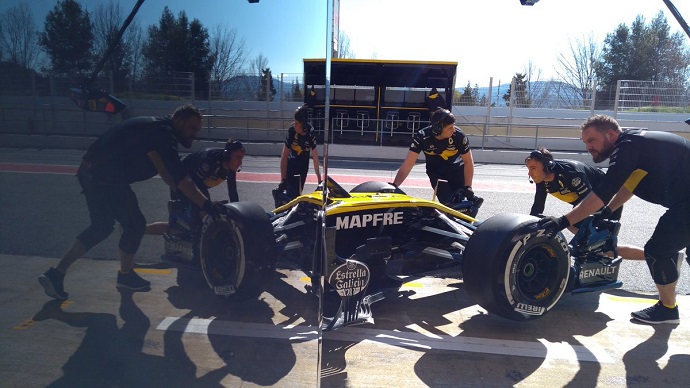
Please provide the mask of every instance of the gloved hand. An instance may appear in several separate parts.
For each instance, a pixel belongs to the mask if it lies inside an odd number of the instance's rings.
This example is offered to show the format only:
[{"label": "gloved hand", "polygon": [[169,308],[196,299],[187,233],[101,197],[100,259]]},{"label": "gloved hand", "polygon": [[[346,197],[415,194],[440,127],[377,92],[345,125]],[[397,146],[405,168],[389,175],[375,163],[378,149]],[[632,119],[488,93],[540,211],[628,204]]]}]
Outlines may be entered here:
[{"label": "gloved hand", "polygon": [[397,185],[393,182],[387,182],[388,184],[396,188],[397,189],[399,188],[398,185]]},{"label": "gloved hand", "polygon": [[323,180],[319,182],[315,190],[316,191],[323,191],[324,187],[324,185],[322,184],[324,184]]},{"label": "gloved hand", "polygon": [[475,195],[471,186],[465,186],[464,189],[464,195],[466,199],[472,201],[475,197]]},{"label": "gloved hand", "polygon": [[287,181],[286,179],[282,179],[277,188],[278,191],[282,192],[287,190]]},{"label": "gloved hand", "polygon": [[545,230],[545,232],[548,236],[552,236],[571,225],[566,216],[556,217],[552,216],[548,216],[541,219],[536,223],[538,227]]},{"label": "gloved hand", "polygon": [[207,214],[211,215],[213,219],[219,219],[220,215],[224,213],[225,209],[225,205],[223,201],[213,201],[207,200],[204,204],[202,208]]},{"label": "gloved hand", "polygon": [[610,219],[612,215],[613,211],[607,206],[604,206],[598,211],[592,214],[594,218],[592,222],[592,226],[593,225],[596,227],[600,226],[601,223],[606,219]]}]

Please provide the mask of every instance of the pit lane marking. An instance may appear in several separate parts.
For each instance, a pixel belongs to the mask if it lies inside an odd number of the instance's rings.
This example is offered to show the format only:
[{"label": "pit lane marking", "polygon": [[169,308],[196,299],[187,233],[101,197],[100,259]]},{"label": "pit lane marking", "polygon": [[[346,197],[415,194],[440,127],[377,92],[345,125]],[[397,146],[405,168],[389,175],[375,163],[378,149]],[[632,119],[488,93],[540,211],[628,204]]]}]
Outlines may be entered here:
[{"label": "pit lane marking", "polygon": [[[327,340],[335,340],[395,346],[419,350],[443,350],[539,358],[547,360],[556,360],[577,363],[581,362],[612,363],[615,361],[603,349],[591,346],[573,345],[562,342],[553,343],[543,339],[531,342],[523,341],[457,336],[452,336],[360,328],[356,327],[348,327],[325,334]],[[318,341],[318,332],[314,326],[276,325],[261,323],[246,323],[211,319],[166,317],[156,328],[156,330],[182,332],[186,334],[221,335],[256,338],[282,339],[297,342]]]}]

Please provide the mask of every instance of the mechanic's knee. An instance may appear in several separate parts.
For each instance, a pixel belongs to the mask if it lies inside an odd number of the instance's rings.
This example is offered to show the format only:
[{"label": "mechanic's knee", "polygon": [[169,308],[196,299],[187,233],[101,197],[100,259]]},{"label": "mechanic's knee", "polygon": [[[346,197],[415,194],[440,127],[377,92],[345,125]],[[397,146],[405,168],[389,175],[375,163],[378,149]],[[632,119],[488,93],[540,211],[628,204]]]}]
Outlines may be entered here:
[{"label": "mechanic's knee", "polygon": [[77,238],[84,246],[88,250],[107,238],[114,230],[114,226],[101,224],[101,225],[96,224],[92,224],[78,235]]},{"label": "mechanic's knee", "polygon": [[675,282],[678,280],[679,276],[677,264],[678,256],[677,254],[670,257],[656,259],[645,252],[645,259],[655,284],[660,285],[667,285]]}]

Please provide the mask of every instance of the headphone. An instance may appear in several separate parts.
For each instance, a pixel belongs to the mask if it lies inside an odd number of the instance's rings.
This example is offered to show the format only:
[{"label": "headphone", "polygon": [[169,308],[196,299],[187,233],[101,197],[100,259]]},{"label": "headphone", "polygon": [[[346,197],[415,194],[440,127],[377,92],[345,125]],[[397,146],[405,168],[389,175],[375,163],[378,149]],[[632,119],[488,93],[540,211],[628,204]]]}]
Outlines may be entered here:
[{"label": "headphone", "polygon": [[543,166],[546,173],[552,173],[555,166],[555,163],[553,159],[548,157],[538,150],[534,150],[530,152],[529,157],[525,160],[531,159],[535,159],[539,161]]},{"label": "headphone", "polygon": [[299,122],[303,125],[306,126],[307,123],[309,118],[309,114],[307,105],[302,105],[295,110],[294,116],[295,120]]},{"label": "headphone", "polygon": [[450,115],[451,117],[451,113],[450,111],[446,109],[441,108],[437,110],[437,113],[440,109],[441,113],[441,117],[435,122],[431,124],[431,131],[432,135],[436,136],[440,136],[442,132],[444,127],[443,123]]},{"label": "headphone", "polygon": [[229,159],[232,153],[238,150],[244,150],[244,148],[242,144],[239,140],[231,140],[226,143],[223,154],[223,159]]}]

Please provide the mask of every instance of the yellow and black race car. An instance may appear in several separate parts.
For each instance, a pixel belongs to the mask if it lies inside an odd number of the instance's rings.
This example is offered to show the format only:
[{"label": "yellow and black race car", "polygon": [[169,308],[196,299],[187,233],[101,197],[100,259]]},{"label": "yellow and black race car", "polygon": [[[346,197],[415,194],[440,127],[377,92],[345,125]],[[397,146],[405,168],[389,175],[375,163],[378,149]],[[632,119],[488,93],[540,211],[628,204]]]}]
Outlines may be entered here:
[{"label": "yellow and black race car", "polygon": [[186,262],[201,268],[209,286],[220,296],[256,292],[283,262],[312,276],[312,290],[324,295],[324,329],[329,330],[352,324],[372,321],[372,303],[396,294],[403,283],[454,266],[461,267],[464,286],[472,298],[489,311],[512,320],[529,320],[539,318],[553,308],[566,290],[574,292],[592,291],[621,286],[617,279],[620,259],[607,257],[604,252],[614,251],[619,224],[615,221],[599,220],[596,226],[588,219],[570,243],[559,233],[551,237],[535,226],[537,218],[528,215],[502,214],[481,222],[467,214],[475,215],[481,203],[465,200],[451,206],[410,196],[386,182],[366,182],[347,191],[328,177],[325,188],[301,195],[268,213],[254,202],[226,203],[226,213],[216,218],[207,216],[199,233],[180,237],[166,236],[166,261]]}]

